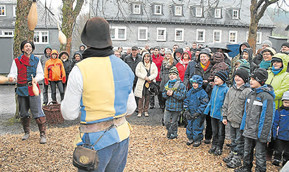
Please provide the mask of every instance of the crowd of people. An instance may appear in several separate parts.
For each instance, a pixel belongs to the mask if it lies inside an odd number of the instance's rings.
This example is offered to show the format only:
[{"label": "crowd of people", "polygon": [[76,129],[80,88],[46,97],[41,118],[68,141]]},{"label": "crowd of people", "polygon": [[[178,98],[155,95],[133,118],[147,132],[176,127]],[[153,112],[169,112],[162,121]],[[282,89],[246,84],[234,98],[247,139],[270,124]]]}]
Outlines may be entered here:
[{"label": "crowd of people", "polygon": [[[266,158],[271,156],[274,149],[273,165],[284,165],[289,159],[289,152],[288,148],[289,140],[288,134],[289,110],[288,102],[289,84],[288,64],[289,60],[289,43],[284,43],[281,47],[280,53],[277,53],[271,42],[267,40],[262,43],[262,47],[255,55],[247,42],[240,44],[238,56],[232,57],[228,55],[229,50],[223,47],[211,49],[207,47],[198,46],[194,43],[189,47],[181,48],[176,45],[171,48],[164,49],[159,46],[151,48],[147,45],[143,49],[133,46],[124,54],[121,47],[114,51],[115,55],[123,60],[131,68],[135,75],[133,88],[137,104],[137,116],[141,117],[143,113],[145,117],[149,116],[148,108],[155,108],[154,99],[158,97],[159,107],[164,111],[164,124],[167,131],[167,139],[174,139],[178,137],[178,123],[180,119],[186,120],[186,133],[188,140],[187,145],[200,146],[204,140],[204,144],[211,144],[210,154],[222,155],[225,136],[225,126],[228,125],[231,141],[229,145],[231,149],[230,153],[224,160],[229,168],[239,168],[234,171],[250,171],[252,167],[253,153],[254,147],[256,151],[256,171],[266,171]],[[153,88],[157,84],[159,91],[155,92]]]}]

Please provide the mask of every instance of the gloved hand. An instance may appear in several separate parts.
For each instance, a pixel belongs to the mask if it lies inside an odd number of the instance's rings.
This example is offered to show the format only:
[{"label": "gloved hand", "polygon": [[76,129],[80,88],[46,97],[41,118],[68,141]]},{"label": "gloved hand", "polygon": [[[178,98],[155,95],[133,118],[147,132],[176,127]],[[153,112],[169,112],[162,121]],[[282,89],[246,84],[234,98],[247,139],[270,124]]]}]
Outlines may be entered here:
[{"label": "gloved hand", "polygon": [[62,83],[66,83],[66,78],[65,75],[62,79]]},{"label": "gloved hand", "polygon": [[193,120],[194,119],[198,118],[201,114],[199,113],[194,113],[192,116]]},{"label": "gloved hand", "polygon": [[49,83],[48,79],[46,78],[44,79],[45,85],[48,85]]}]

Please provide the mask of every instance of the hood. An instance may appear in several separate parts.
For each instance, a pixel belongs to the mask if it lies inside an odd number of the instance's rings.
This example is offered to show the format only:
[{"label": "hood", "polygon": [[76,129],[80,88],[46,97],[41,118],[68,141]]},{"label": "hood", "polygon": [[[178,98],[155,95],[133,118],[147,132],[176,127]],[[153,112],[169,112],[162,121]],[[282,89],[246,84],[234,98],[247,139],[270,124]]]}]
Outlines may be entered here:
[{"label": "hood", "polygon": [[[249,54],[249,58],[248,59],[249,63],[251,63],[253,59],[253,50],[250,48],[246,48],[242,51],[245,52],[247,52]],[[242,55],[241,54],[240,59],[243,59]]]},{"label": "hood", "polygon": [[79,46],[79,51],[82,46],[86,49],[86,45],[82,44]]},{"label": "hood", "polygon": [[224,62],[225,57],[224,57],[223,53],[217,52],[215,53],[214,54],[212,60],[212,61],[214,64]]},{"label": "hood", "polygon": [[241,55],[242,54],[241,47],[242,45],[246,45],[247,48],[250,48],[250,46],[248,42],[242,42],[244,43],[240,44],[239,49],[239,54]]},{"label": "hood", "polygon": [[68,56],[68,60],[69,59],[69,55],[67,51],[62,51],[59,53],[59,57],[60,59],[62,55],[65,54]]},{"label": "hood", "polygon": [[82,54],[82,53],[78,51],[77,50],[74,54],[72,59],[74,60],[75,59],[75,55],[78,54],[80,55],[81,61],[83,59]]},{"label": "hood", "polygon": [[184,59],[184,57],[183,57],[186,52],[189,56],[189,61],[191,58],[191,52],[189,51],[184,51],[182,55],[182,59]]},{"label": "hood", "polygon": [[203,82],[203,78],[199,75],[193,75],[191,79],[190,80],[191,85],[193,82],[197,82],[198,84],[198,88],[202,87]]},{"label": "hood", "polygon": [[181,56],[182,58],[183,50],[182,48],[177,48],[179,49],[176,49],[173,56],[174,56],[175,59],[176,57],[176,53],[179,53],[177,52],[181,53]]},{"label": "hood", "polygon": [[52,49],[50,45],[47,45],[44,50],[44,54],[46,57],[46,49],[50,49],[52,52]]},{"label": "hood", "polygon": [[[279,58],[281,59],[283,64],[283,68],[281,72],[279,73],[283,73],[286,72],[288,66],[288,62],[289,58],[288,60],[288,55],[287,55],[283,53],[278,53],[273,56],[271,57],[274,58],[272,57]],[[272,64],[271,65],[272,67]]]},{"label": "hood", "polygon": [[257,93],[266,92],[270,94],[275,100],[275,97],[274,90],[272,86],[268,84],[266,84],[256,89],[252,89]]}]

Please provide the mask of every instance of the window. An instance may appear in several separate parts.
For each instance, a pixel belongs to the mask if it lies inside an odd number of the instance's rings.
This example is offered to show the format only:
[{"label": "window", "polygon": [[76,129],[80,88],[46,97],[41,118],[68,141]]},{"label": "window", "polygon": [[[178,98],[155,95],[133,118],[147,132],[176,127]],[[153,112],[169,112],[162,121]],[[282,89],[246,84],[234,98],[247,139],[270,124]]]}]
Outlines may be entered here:
[{"label": "window", "polygon": [[0,37],[13,37],[14,35],[12,29],[11,31],[9,30],[3,30],[1,31],[0,29]]},{"label": "window", "polygon": [[232,19],[239,19],[239,10],[232,10]]},{"label": "window", "polygon": [[126,27],[112,27],[110,31],[111,31],[111,36],[112,40],[126,40]]},{"label": "window", "polygon": [[141,14],[141,5],[139,4],[133,4],[132,6],[133,10],[132,13],[135,14]]},{"label": "window", "polygon": [[16,5],[13,5],[13,17],[16,17],[16,13],[17,7]]},{"label": "window", "polygon": [[196,38],[197,38],[197,42],[205,42],[205,30],[199,29],[197,29],[196,35],[197,33]]},{"label": "window", "polygon": [[34,42],[37,43],[41,44],[46,43],[44,44],[49,43],[49,32],[47,31],[35,31],[34,34]]},{"label": "window", "polygon": [[237,43],[237,31],[230,31],[229,34],[229,42],[232,43]]},{"label": "window", "polygon": [[214,13],[215,18],[221,18],[221,12],[222,12],[220,8],[216,8],[215,11],[215,15]]},{"label": "window", "polygon": [[201,7],[197,7],[195,8],[196,12],[195,10],[195,16],[198,17],[202,17],[203,15],[203,9]]},{"label": "window", "polygon": [[176,28],[175,31],[175,41],[183,41],[184,39],[184,29]]},{"label": "window", "polygon": [[181,10],[183,10],[182,6],[174,6],[175,8],[174,7],[175,16],[182,16],[183,15],[183,11]]},{"label": "window", "polygon": [[139,27],[138,30],[138,40],[148,40],[148,28],[146,27]]},{"label": "window", "polygon": [[213,33],[213,42],[220,43],[221,42],[222,32],[221,30],[214,30]]},{"label": "window", "polygon": [[4,5],[0,5],[0,16],[6,16],[6,6]]},{"label": "window", "polygon": [[166,28],[157,28],[157,41],[166,41]]},{"label": "window", "polygon": [[154,14],[157,15],[162,15],[162,5],[154,5]]}]

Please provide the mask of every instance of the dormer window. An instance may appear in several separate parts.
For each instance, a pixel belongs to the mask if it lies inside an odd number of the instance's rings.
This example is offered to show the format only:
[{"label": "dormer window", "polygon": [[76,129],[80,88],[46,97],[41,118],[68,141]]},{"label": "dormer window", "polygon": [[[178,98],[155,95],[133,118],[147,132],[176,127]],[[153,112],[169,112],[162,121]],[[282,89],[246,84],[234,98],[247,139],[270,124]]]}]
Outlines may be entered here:
[{"label": "dormer window", "polygon": [[233,9],[232,12],[232,19],[239,19],[239,10]]},{"label": "dormer window", "polygon": [[4,5],[0,5],[0,16],[6,16],[6,6]]},{"label": "dormer window", "polygon": [[217,18],[221,18],[222,10],[220,8],[216,8],[214,13],[214,17]]},{"label": "dormer window", "polygon": [[183,14],[183,6],[177,5],[175,6],[174,7],[174,12],[175,16],[182,16]]},{"label": "dormer window", "polygon": [[132,4],[132,13],[135,14],[141,14],[141,4]]},{"label": "dormer window", "polygon": [[154,5],[154,14],[157,15],[162,15],[162,5]]},{"label": "dormer window", "polygon": [[203,8],[201,7],[196,7],[195,10],[195,17],[203,17]]}]

